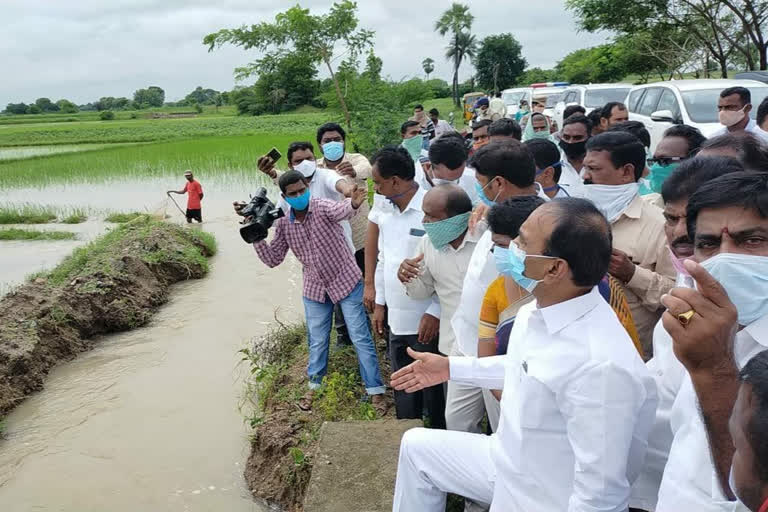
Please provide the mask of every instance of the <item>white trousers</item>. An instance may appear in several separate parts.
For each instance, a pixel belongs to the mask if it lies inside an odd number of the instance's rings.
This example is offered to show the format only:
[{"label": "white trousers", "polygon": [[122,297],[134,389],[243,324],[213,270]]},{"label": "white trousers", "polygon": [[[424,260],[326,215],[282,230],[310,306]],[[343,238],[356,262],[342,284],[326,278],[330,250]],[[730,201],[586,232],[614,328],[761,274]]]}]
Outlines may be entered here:
[{"label": "white trousers", "polygon": [[500,402],[493,396],[489,390],[448,381],[445,415],[447,429],[451,430],[474,433],[482,433],[482,421],[486,411],[493,433],[497,430],[500,414]]},{"label": "white trousers", "polygon": [[441,431],[432,429],[416,428],[406,432],[402,438],[399,457],[393,507],[393,512],[444,512],[446,504],[446,493],[454,493],[478,502],[491,503],[494,493],[495,467],[491,457],[493,439],[486,435],[452,431]]}]

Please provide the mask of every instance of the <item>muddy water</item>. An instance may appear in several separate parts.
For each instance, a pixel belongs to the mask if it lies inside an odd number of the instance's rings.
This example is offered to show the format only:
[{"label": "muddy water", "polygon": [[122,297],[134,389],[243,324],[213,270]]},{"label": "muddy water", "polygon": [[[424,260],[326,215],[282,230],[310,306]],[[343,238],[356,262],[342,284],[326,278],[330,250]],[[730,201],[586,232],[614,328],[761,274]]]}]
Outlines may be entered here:
[{"label": "muddy water", "polygon": [[[278,304],[280,319],[296,319],[301,309],[299,265],[292,258],[276,270],[265,268],[238,237],[227,202],[243,195],[239,186],[226,191],[223,186],[218,195],[207,189],[203,210],[208,220],[202,227],[216,234],[220,253],[214,258],[210,275],[206,279],[175,285],[170,303],[163,307],[146,328],[103,338],[94,350],[54,369],[46,383],[46,389],[24,403],[6,418],[6,439],[0,443],[0,505],[8,511],[118,512],[153,511],[259,511],[242,482],[243,465],[248,452],[247,433],[239,409],[245,367],[238,367],[237,350],[268,327]],[[124,192],[112,195],[113,204],[142,202],[141,197]]]}]

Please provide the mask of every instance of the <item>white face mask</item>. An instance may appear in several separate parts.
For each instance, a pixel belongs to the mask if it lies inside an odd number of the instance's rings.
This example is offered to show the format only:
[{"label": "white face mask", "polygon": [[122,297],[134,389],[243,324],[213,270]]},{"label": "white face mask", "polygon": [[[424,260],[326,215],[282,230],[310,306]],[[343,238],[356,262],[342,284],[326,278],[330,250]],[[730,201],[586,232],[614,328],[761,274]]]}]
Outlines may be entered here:
[{"label": "white face mask", "polygon": [[450,184],[457,184],[459,183],[459,179],[454,180],[450,180],[432,177],[432,181],[435,186]]},{"label": "white face mask", "polygon": [[733,111],[723,110],[718,113],[719,123],[727,127],[730,127],[742,121],[746,115],[743,108],[742,110]]},{"label": "white face mask", "polygon": [[638,183],[630,183],[623,185],[597,185],[593,184],[585,185],[586,194],[586,198],[592,201],[598,209],[602,211],[610,223],[618,219],[638,194]]},{"label": "white face mask", "polygon": [[316,161],[312,160],[305,160],[298,164],[299,165],[294,166],[294,170],[300,172],[305,178],[309,178],[316,172],[317,166]]},{"label": "white face mask", "polygon": [[768,314],[768,257],[743,254],[721,253],[701,263],[704,268],[723,286],[731,301],[737,308],[739,325],[746,326]]}]

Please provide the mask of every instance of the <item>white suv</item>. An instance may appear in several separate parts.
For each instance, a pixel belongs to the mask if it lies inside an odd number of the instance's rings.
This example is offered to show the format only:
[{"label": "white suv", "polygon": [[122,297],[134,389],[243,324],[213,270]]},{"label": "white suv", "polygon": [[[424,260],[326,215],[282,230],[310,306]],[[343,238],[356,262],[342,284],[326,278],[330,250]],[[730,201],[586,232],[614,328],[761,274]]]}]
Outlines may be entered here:
[{"label": "white suv", "polygon": [[601,107],[610,102],[624,102],[632,87],[632,84],[613,83],[615,84],[602,84],[574,85],[567,88],[562,94],[554,109],[554,116],[560,127],[563,126],[564,116],[564,112],[567,106],[575,105],[579,105],[585,108],[587,115],[596,108]]},{"label": "white suv", "polygon": [[749,117],[756,118],[757,107],[768,94],[768,85],[757,81],[749,80],[701,79],[699,80],[684,80],[654,83],[633,87],[629,94],[626,102],[631,120],[641,121],[647,128],[651,136],[651,151],[652,153],[666,130],[674,124],[686,124],[697,128],[708,138],[723,127],[718,122],[718,101],[720,93],[725,89],[737,86],[746,87],[751,93],[752,110]]}]

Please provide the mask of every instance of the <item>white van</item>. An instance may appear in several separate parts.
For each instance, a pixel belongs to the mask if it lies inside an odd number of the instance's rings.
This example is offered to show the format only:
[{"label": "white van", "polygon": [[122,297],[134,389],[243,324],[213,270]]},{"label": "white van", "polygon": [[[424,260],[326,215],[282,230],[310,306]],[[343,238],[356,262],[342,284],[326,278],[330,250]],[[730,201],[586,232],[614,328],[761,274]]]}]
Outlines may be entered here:
[{"label": "white van", "polygon": [[666,130],[674,124],[686,124],[697,128],[708,138],[722,128],[718,120],[718,102],[721,92],[725,89],[737,86],[745,87],[751,91],[751,100],[753,107],[749,117],[755,119],[758,106],[768,94],[768,85],[754,80],[704,79],[661,82],[636,86],[631,89],[626,102],[631,120],[641,121],[647,128],[651,136],[651,151],[652,153]]},{"label": "white van", "polygon": [[601,84],[575,85],[571,86],[564,91],[554,110],[554,116],[560,127],[563,127],[563,115],[566,107],[573,105],[579,105],[585,108],[587,115],[596,108],[601,107],[610,102],[625,102],[626,98],[632,87],[632,84],[613,83],[615,84]]}]

